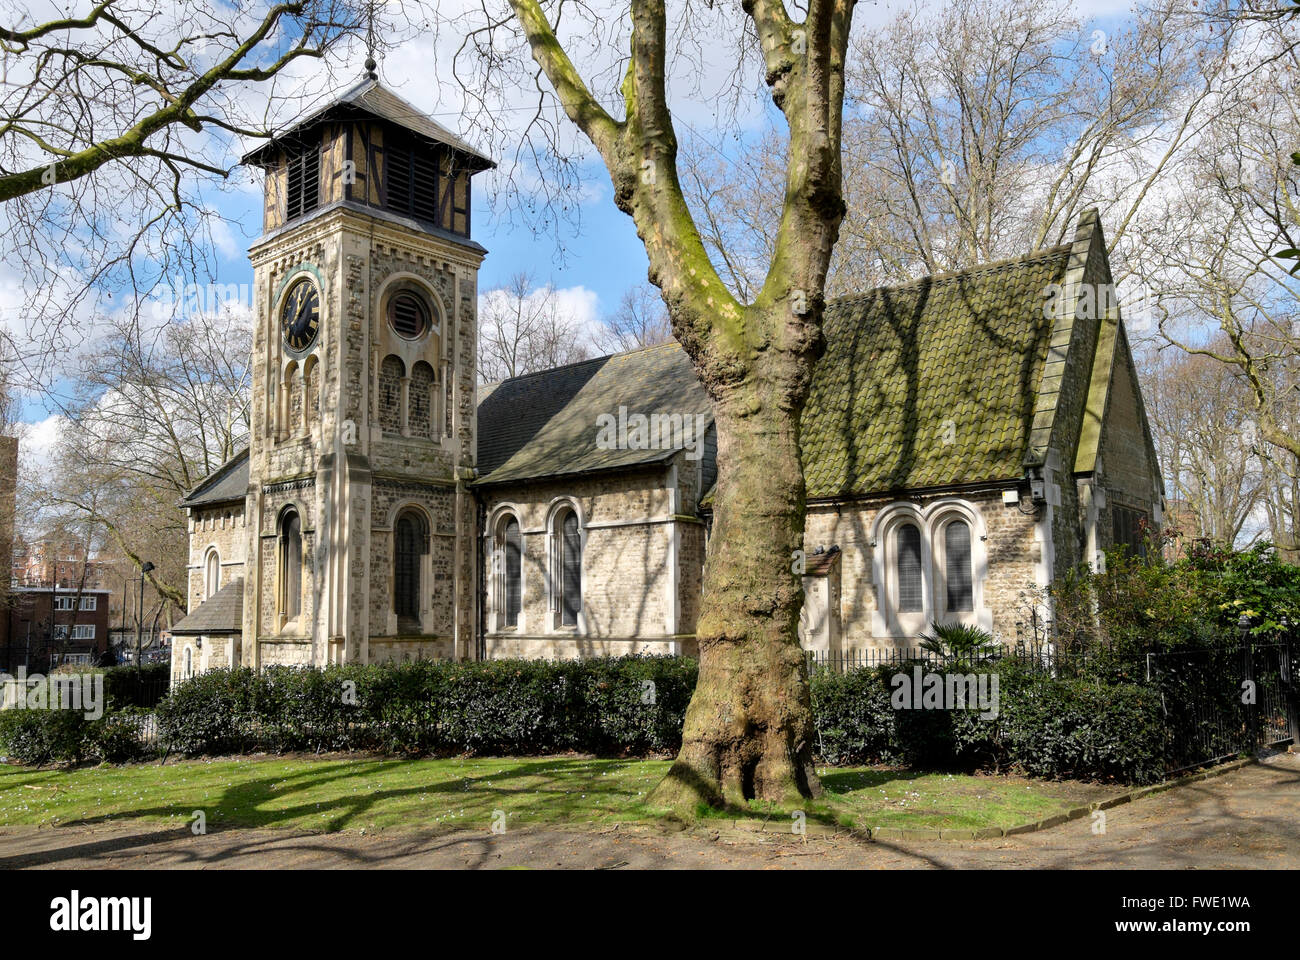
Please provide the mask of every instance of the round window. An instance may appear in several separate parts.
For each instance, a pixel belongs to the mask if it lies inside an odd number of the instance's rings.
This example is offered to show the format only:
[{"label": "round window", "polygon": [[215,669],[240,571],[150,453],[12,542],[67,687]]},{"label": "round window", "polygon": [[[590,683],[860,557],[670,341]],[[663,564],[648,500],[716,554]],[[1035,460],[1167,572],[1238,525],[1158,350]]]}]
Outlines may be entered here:
[{"label": "round window", "polygon": [[429,309],[421,298],[410,292],[400,292],[391,298],[388,309],[389,322],[397,334],[406,339],[418,339],[429,328]]}]

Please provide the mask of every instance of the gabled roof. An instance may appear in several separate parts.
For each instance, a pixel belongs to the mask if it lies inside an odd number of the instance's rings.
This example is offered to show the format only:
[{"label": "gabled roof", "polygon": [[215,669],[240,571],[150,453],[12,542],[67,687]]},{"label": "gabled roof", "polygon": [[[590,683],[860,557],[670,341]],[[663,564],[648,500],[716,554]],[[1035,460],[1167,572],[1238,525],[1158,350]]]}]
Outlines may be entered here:
[{"label": "gabled roof", "polygon": [[1049,285],[1060,282],[1071,247],[1060,246],[957,273],[935,276],[828,303],[824,326],[826,351],[816,370],[802,423],[802,443],[808,498],[823,498],[1021,478],[1052,329],[1044,307]]},{"label": "gabled roof", "polygon": [[[485,169],[496,166],[494,161],[422,111],[375,80],[366,77],[328,103],[274,135],[274,140],[279,140],[300,132],[304,133],[311,127],[339,115],[358,112],[389,121],[430,140],[450,146],[477,160],[476,169]],[[273,141],[259,146],[245,155],[240,162],[257,165],[265,162],[268,153],[275,149]]]},{"label": "gabled roof", "polygon": [[704,415],[706,428],[713,423],[710,402],[685,353],[675,342],[523,375],[481,389],[478,411],[480,485],[648,465],[672,457],[675,449],[602,449],[598,442],[598,418],[605,414],[618,419],[621,406],[628,414]]},{"label": "gabled roof", "polygon": [[248,448],[244,448],[201,482],[182,498],[179,504],[182,508],[191,508],[244,500],[247,491],[249,479]]},{"label": "gabled roof", "polygon": [[236,634],[242,632],[243,598],[243,577],[226,584],[188,615],[171,628],[172,635],[203,635]]}]

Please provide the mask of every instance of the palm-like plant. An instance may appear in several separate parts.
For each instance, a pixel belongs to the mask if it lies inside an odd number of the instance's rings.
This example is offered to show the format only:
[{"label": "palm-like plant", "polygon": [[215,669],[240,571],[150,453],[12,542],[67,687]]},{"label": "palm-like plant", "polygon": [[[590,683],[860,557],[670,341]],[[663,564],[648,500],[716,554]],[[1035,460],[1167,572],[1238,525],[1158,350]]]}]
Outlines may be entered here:
[{"label": "palm-like plant", "polygon": [[961,668],[965,668],[986,662],[994,657],[996,650],[996,643],[992,635],[981,628],[961,623],[941,623],[934,621],[931,625],[931,633],[921,635],[919,644],[922,649],[939,657],[945,665]]}]

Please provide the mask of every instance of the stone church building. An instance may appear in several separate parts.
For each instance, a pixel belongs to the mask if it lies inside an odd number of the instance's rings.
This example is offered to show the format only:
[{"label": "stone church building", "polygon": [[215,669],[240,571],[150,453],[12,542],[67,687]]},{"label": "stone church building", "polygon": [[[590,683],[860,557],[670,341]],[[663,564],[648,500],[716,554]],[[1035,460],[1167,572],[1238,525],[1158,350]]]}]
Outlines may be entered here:
[{"label": "stone church building", "polygon": [[[421,658],[562,657],[643,652],[691,654],[711,524],[716,443],[707,396],[676,343],[590,360],[481,387],[476,382],[477,271],[487,251],[471,238],[471,179],[493,162],[381,85],[368,79],[244,158],[266,172],[264,234],[250,249],[256,297],[250,446],[182,499],[190,529],[189,614],[172,629],[175,678],[226,665],[311,665]],[[1014,640],[1042,588],[1081,562],[1098,563],[1113,545],[1139,546],[1144,530],[1160,526],[1163,488],[1096,212],[1087,212],[1070,244],[832,302],[824,320],[827,343],[802,425],[807,492],[805,646],[842,653],[907,645],[934,620],[971,622]]]}]

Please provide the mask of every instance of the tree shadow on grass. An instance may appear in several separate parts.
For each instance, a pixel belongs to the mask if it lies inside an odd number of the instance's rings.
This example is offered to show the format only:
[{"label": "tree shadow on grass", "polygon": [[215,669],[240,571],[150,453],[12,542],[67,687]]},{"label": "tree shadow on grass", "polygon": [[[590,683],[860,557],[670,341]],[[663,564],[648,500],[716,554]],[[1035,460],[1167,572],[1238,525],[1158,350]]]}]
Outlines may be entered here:
[{"label": "tree shadow on grass", "polygon": [[[577,758],[541,758],[530,760],[483,761],[463,771],[424,766],[422,762],[396,759],[353,762],[311,762],[298,769],[278,770],[265,776],[237,777],[214,796],[203,797],[204,784],[196,783],[193,797],[160,804],[142,796],[141,803],[128,809],[71,818],[64,823],[92,824],[144,818],[189,818],[195,810],[203,810],[211,827],[287,827],[328,832],[371,825],[489,829],[498,810],[511,822],[562,825],[608,815],[630,819],[645,815],[627,772],[641,763]],[[33,785],[47,785],[58,773],[33,771],[33,778],[17,778]],[[425,796],[437,810],[423,814],[417,801]],[[2,789],[22,789],[23,782],[11,782]],[[354,790],[339,791],[348,781],[356,781]],[[184,767],[159,768],[161,776]],[[319,793],[332,786],[336,792]]]}]

